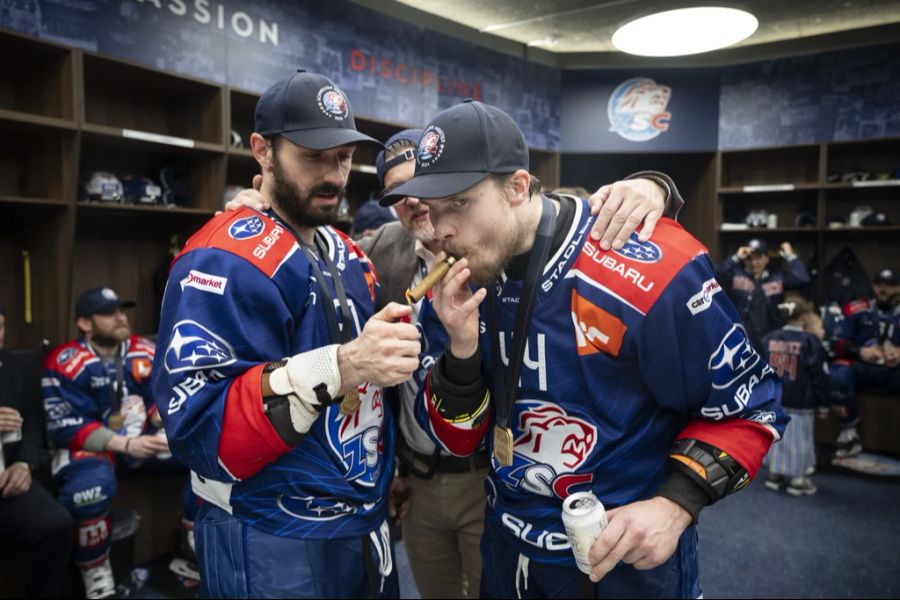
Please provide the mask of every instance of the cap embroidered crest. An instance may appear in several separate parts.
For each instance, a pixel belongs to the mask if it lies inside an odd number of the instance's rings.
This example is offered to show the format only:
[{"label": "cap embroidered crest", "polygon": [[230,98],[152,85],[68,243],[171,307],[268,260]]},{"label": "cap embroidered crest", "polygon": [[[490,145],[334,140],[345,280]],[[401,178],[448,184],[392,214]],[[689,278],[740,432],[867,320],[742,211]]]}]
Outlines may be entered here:
[{"label": "cap embroidered crest", "polygon": [[318,93],[318,104],[323,113],[337,121],[341,121],[347,118],[349,111],[347,102],[342,92],[333,86],[329,85],[321,88]]},{"label": "cap embroidered crest", "polygon": [[108,288],[103,288],[101,291],[101,295],[107,300],[113,301],[118,300],[118,296],[116,294],[112,289]]},{"label": "cap embroidered crest", "polygon": [[419,143],[417,154],[417,162],[419,166],[424,167],[430,166],[438,160],[443,152],[445,143],[445,135],[442,129],[436,126],[432,126],[426,129]]}]

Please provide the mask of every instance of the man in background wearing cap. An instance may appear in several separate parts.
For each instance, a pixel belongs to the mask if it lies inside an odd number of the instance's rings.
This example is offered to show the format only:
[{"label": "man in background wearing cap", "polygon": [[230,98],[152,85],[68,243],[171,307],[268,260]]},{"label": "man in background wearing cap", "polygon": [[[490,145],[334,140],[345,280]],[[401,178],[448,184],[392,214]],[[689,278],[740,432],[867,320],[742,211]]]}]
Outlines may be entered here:
[{"label": "man in background wearing cap", "polygon": [[[786,423],[778,405],[779,383],[748,342],[732,304],[712,288],[713,269],[704,248],[673,221],[662,218],[651,243],[631,238],[622,248],[606,251],[586,235],[593,221],[587,204],[571,197],[544,197],[527,170],[528,156],[521,132],[505,112],[477,102],[467,102],[441,112],[426,129],[418,148],[414,178],[386,196],[427,199],[436,236],[444,251],[458,258],[422,309],[420,324],[428,331],[437,315],[450,338],[446,350],[437,355],[416,403],[417,419],[444,449],[458,456],[471,455],[484,440],[494,459],[486,485],[488,506],[482,547],[481,597],[576,597],[591,585],[589,596],[697,597],[700,593],[695,522],[701,507],[743,487],[756,472],[768,448]],[[609,509],[609,524],[590,551],[593,586],[579,573],[561,521],[562,500],[571,494],[591,490]],[[734,399],[743,385],[742,403]]]},{"label": "man in background wearing cap", "polygon": [[[54,349],[47,357],[41,382],[48,436],[53,447],[52,472],[61,503],[69,510],[75,520],[75,545],[73,557],[80,569],[88,598],[112,597],[116,592],[109,557],[111,526],[108,510],[116,489],[117,470],[137,467],[141,461],[169,452],[165,434],[147,434],[148,426],[160,427],[160,420],[152,400],[150,381],[155,345],[148,339],[131,334],[127,315],[123,309],[135,306],[133,301],[120,299],[111,288],[93,288],[81,294],[75,304],[76,324],[81,336]],[[190,530],[197,501],[187,491],[182,499],[183,529]]]},{"label": "man in background wearing cap", "polygon": [[895,395],[900,395],[900,273],[891,269],[883,269],[873,279],[874,299],[852,301],[843,307],[844,318],[838,325],[837,341],[833,345],[836,360],[832,363],[829,375],[831,385],[833,406],[842,426],[836,441],[836,456],[841,457],[854,456],[862,451],[861,439],[857,431],[860,415],[857,392],[866,388],[878,388],[886,390]]},{"label": "man in background wearing cap", "polygon": [[[428,370],[428,363],[420,369],[421,377],[414,377],[398,386],[400,411],[397,455],[400,462],[400,476],[392,484],[392,513],[403,519],[404,537],[411,568],[422,598],[476,597],[480,585],[481,565],[479,545],[483,530],[485,497],[481,487],[491,463],[483,450],[465,458],[456,457],[438,448],[414,418],[414,403],[422,379]],[[389,196],[392,190],[414,176],[416,149],[424,130],[411,128],[393,135],[376,159],[376,172],[382,189],[399,216],[399,222],[384,227],[360,243],[378,271],[382,283],[381,306],[391,301],[403,302],[405,290],[416,285],[433,266],[442,248],[430,221],[428,204],[414,197],[397,198]],[[684,203],[668,176],[658,173],[644,173],[601,189],[591,198],[595,214],[604,206],[608,213],[594,224],[598,240],[603,232],[616,244],[623,243],[639,224],[646,222],[642,234],[650,236],[664,208],[675,214]],[[413,499],[395,507],[395,499],[406,497],[410,491]],[[439,340],[428,340],[433,353]],[[413,315],[416,320],[421,301],[414,308]],[[642,175],[653,179],[631,179]]]},{"label": "man in background wearing cap", "polygon": [[716,269],[716,278],[731,299],[740,314],[750,338],[757,350],[761,348],[762,338],[770,332],[783,326],[785,322],[777,306],[784,302],[786,290],[793,290],[809,284],[810,278],[805,266],[797,257],[790,243],[782,242],[779,253],[784,262],[784,267],[770,270],[770,256],[766,240],[752,239],[745,246],[741,246],[734,255],[724,260]]},{"label": "man in background wearing cap", "polygon": [[352,235],[354,239],[358,241],[363,240],[373,235],[383,225],[397,221],[397,217],[392,210],[381,206],[375,198],[369,198],[357,211],[353,217]]},{"label": "man in background wearing cap", "polygon": [[313,73],[297,72],[268,88],[257,103],[251,147],[262,172],[261,193],[272,200],[272,210],[262,213],[247,209],[220,213],[195,234],[173,263],[163,304],[154,379],[154,390],[175,456],[190,465],[195,492],[205,499],[197,519],[197,548],[205,596],[223,597],[397,597],[399,590],[387,520],[387,492],[393,473],[393,416],[384,404],[382,388],[406,380],[418,365],[419,337],[414,325],[395,321],[409,315],[410,309],[393,303],[375,313],[378,282],[367,258],[352,240],[332,228],[357,144],[377,142],[357,131],[349,101],[329,79]]}]

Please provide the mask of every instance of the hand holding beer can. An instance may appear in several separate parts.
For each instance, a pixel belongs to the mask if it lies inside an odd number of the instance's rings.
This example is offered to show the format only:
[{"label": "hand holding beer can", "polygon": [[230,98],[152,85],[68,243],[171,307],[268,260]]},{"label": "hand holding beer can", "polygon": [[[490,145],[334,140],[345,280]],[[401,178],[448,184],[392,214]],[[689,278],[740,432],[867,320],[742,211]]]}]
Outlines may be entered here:
[{"label": "hand holding beer can", "polygon": [[596,496],[590,491],[574,493],[563,502],[562,519],[579,570],[586,574],[590,574],[591,566],[589,555],[591,549],[607,524],[607,520],[605,508]]}]

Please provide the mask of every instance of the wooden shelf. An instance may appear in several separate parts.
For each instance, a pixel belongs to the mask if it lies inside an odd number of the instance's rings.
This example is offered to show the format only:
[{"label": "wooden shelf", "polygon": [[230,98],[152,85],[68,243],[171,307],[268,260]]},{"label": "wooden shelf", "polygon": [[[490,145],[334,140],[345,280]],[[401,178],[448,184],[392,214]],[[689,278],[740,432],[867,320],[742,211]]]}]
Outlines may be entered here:
[{"label": "wooden shelf", "polygon": [[81,128],[85,133],[102,138],[107,138],[111,141],[133,144],[147,144],[164,147],[176,152],[195,151],[219,153],[225,153],[225,144],[215,144],[192,139],[169,136],[136,130],[131,130],[89,123],[85,123]]},{"label": "wooden shelf", "polygon": [[0,108],[0,120],[34,126],[63,129],[73,131],[78,127],[73,119],[66,119],[36,114],[20,111]]},{"label": "wooden shelf", "polygon": [[7,195],[0,195],[0,203],[7,204],[42,206],[47,206],[63,208],[67,207],[68,203],[62,200],[51,199],[47,198],[41,198]]},{"label": "wooden shelf", "polygon": [[255,157],[251,149],[243,148],[228,148],[227,151],[230,157],[235,157],[240,158],[249,159],[255,162]]},{"label": "wooden shelf", "polygon": [[721,234],[737,234],[749,237],[761,236],[778,234],[780,235],[788,233],[797,234],[801,234],[818,233],[822,229],[814,227],[779,227],[775,228],[759,228],[737,229],[718,229]]},{"label": "wooden shelf", "polygon": [[111,203],[89,202],[77,202],[78,213],[119,213],[123,214],[134,213],[132,214],[144,213],[163,214],[175,216],[184,215],[197,215],[208,217],[213,216],[215,211],[206,209],[174,206],[152,205],[128,204]]},{"label": "wooden shelf", "polygon": [[803,183],[799,184],[787,183],[769,183],[765,184],[761,184],[727,187],[718,189],[718,194],[739,195],[748,195],[759,196],[763,194],[789,194],[797,192],[812,191],[819,190],[822,186],[812,183]]},{"label": "wooden shelf", "polygon": [[886,233],[895,233],[900,234],[900,226],[890,225],[892,226],[872,226],[850,227],[849,226],[834,228],[823,228],[822,231],[827,234],[854,235],[858,235]]}]

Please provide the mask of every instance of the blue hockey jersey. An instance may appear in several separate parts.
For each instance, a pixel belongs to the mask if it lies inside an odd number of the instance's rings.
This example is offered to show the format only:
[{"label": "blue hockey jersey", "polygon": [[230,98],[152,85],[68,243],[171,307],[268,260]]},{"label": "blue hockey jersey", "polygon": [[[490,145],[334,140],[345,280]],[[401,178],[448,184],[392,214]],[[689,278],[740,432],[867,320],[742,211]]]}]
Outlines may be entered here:
[{"label": "blue hockey jersey", "polygon": [[[486,485],[489,505],[488,518],[498,521],[523,554],[535,560],[575,566],[561,519],[562,500],[574,492],[592,490],[608,509],[651,497],[670,473],[669,453],[677,437],[698,438],[730,453],[753,477],[772,441],[780,437],[787,420],[779,404],[780,382],[750,344],[737,312],[717,282],[706,249],[673,221],[662,218],[651,241],[640,243],[635,235],[622,249],[605,251],[587,237],[593,220],[586,203],[579,201],[566,239],[545,266],[535,302],[511,424],[514,441],[513,465],[501,466],[495,461]],[[463,456],[484,441],[492,451],[491,418],[455,424],[442,419],[430,391],[430,377],[425,377],[417,402],[417,419],[446,450]],[[522,281],[505,280],[497,298],[501,357],[506,364]],[[491,373],[491,345],[484,301],[481,308],[482,373]],[[421,326],[428,331],[438,319],[430,302],[422,308]],[[434,363],[443,346],[427,335],[429,346],[422,363]]]},{"label": "blue hockey jersey", "polygon": [[[361,406],[355,414],[343,416],[337,404],[325,409],[299,444],[292,448],[283,441],[263,411],[261,377],[264,364],[333,343],[323,307],[320,285],[325,285],[330,298],[338,298],[326,264],[317,257],[326,282],[317,282],[311,263],[288,228],[271,216],[244,209],[217,216],[190,239],[182,253],[173,261],[163,303],[153,387],[174,456],[191,468],[194,492],[249,524],[273,535],[298,538],[335,538],[359,536],[377,529],[387,512],[384,497],[392,475],[393,437],[390,414],[382,400],[382,388],[371,385],[360,386]],[[354,338],[374,311],[377,282],[367,258],[351,240],[330,227],[315,230],[342,279],[346,292]],[[338,323],[344,318],[337,306]]]},{"label": "blue hockey jersey", "polygon": [[[138,435],[143,431],[154,409],[150,387],[150,379],[155,346],[152,341],[134,335],[120,345],[122,364],[122,390],[116,390],[117,370],[114,361],[104,361],[84,338],[80,337],[54,349],[46,358],[41,382],[46,426],[49,439],[58,450],[80,452],[90,434],[101,427],[110,427],[110,416],[124,412],[129,415],[127,426],[114,427],[119,434]],[[54,465],[59,465],[59,458],[55,458]]]},{"label": "blue hockey jersey", "polygon": [[838,323],[835,346],[836,357],[845,359],[858,357],[859,348],[870,346],[883,345],[886,341],[896,345],[900,345],[900,306],[895,307],[891,310],[884,310],[878,307],[874,300],[856,300],[848,303],[842,309],[844,318]]}]

